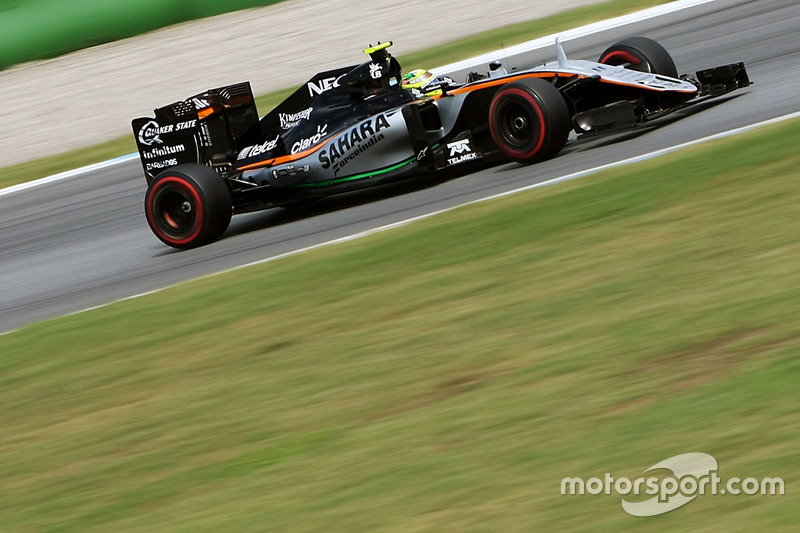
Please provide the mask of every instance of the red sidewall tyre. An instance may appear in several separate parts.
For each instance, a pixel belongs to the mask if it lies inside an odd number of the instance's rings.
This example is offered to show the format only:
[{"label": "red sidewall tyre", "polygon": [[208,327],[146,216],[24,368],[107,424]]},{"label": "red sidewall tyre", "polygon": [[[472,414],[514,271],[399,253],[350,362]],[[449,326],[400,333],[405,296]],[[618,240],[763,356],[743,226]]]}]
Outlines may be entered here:
[{"label": "red sidewall tyre", "polygon": [[540,79],[526,79],[500,87],[491,102],[489,109],[489,123],[491,136],[500,151],[513,160],[524,163],[531,163],[549,158],[557,154],[565,145],[570,128],[570,115],[567,104],[557,89],[547,81]]},{"label": "red sidewall tyre", "polygon": [[151,181],[145,196],[145,214],[149,225],[154,234],[164,243],[179,249],[188,249],[208,243],[220,237],[229,224],[232,210],[231,197],[227,186],[216,172],[205,166],[192,164],[178,166],[163,172]]},{"label": "red sidewall tyre", "polygon": [[641,56],[632,51],[620,49],[613,49],[605,54],[600,58],[599,62],[603,64],[614,65],[618,65],[626,63],[630,64],[634,69],[645,61],[647,61]]},{"label": "red sidewall tyre", "polygon": [[[173,246],[178,247],[184,246],[196,240],[202,230],[203,208],[203,201],[193,183],[178,176],[167,175],[159,181],[158,186],[148,190],[145,206],[147,219],[154,233],[163,241]],[[176,217],[169,200],[166,196],[173,196],[177,200],[189,201],[194,207],[194,211],[189,214],[189,221],[182,221]]]},{"label": "red sidewall tyre", "polygon": [[677,78],[678,74],[674,61],[666,49],[654,40],[644,37],[632,37],[618,42],[606,49],[601,55],[598,62],[603,64],[614,65],[621,65],[626,64],[629,69],[652,73]]}]

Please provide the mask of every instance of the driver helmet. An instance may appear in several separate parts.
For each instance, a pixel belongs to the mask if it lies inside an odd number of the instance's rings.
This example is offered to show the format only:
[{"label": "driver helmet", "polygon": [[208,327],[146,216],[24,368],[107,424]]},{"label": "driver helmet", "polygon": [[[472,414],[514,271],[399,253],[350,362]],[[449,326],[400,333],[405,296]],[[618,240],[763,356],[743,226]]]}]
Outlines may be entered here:
[{"label": "driver helmet", "polygon": [[434,82],[436,81],[436,76],[431,72],[425,69],[416,69],[409,72],[403,76],[401,84],[402,88],[405,89],[411,90],[415,89],[423,93],[427,92],[426,88]]}]

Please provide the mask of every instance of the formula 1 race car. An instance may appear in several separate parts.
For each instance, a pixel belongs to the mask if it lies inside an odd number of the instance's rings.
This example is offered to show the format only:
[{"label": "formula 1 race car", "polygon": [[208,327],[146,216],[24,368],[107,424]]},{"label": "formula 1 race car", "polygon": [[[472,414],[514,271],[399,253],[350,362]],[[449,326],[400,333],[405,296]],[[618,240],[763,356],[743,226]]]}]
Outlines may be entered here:
[{"label": "formula 1 race car", "polygon": [[496,61],[485,74],[472,71],[463,83],[419,69],[403,76],[399,63],[388,51],[391,41],[364,50],[370,59],[360,65],[320,72],[260,120],[249,83],[241,83],[212,90],[155,110],[155,118],[137,118],[131,122],[148,185],[144,199],[147,222],[160,241],[177,248],[192,248],[218,239],[228,227],[232,215],[277,206],[295,206],[324,196],[406,177],[425,175],[462,165],[475,165],[488,158],[532,163],[555,156],[564,146],[572,129],[579,135],[636,126],[707,98],[718,96],[750,84],[744,64],[737,63],[700,71],[694,76],[679,76],[674,62],[664,47],[645,37],[635,37],[618,42],[603,52],[597,62],[568,60],[561,44],[556,40],[557,61],[509,74]]}]

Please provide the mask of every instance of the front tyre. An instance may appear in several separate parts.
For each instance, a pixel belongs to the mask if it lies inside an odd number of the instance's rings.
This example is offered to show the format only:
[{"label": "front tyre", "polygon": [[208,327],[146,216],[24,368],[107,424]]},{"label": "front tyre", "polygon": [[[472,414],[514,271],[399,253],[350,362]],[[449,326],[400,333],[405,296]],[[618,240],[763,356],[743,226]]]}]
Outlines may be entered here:
[{"label": "front tyre", "polygon": [[489,114],[490,132],[493,140],[501,152],[513,160],[528,164],[543,160],[554,156],[565,146],[570,129],[571,116],[566,102],[558,90],[551,84],[543,79],[531,78],[505,85],[496,93],[490,105]]},{"label": "front tyre", "polygon": [[197,164],[186,164],[176,166],[159,174],[149,184],[145,198],[145,212],[148,224],[153,232],[161,241],[170,246],[181,249],[188,249],[203,245],[218,239],[229,225],[232,213],[232,203],[229,189],[218,174],[208,167]]},{"label": "front tyre", "polygon": [[655,41],[645,37],[632,37],[618,42],[605,50],[599,59],[599,63],[617,66],[624,66],[628,69],[667,76],[674,78],[678,77],[677,69],[672,58],[665,48]]}]

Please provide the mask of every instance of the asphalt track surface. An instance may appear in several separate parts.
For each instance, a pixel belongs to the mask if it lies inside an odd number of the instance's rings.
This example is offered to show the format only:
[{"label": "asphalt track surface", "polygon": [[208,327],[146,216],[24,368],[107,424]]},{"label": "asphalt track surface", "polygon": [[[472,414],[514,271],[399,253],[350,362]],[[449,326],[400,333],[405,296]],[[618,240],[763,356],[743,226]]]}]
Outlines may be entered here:
[{"label": "asphalt track surface", "polygon": [[[0,334],[40,320],[79,311],[278,255],[547,180],[662,149],[800,110],[797,74],[800,70],[800,4],[795,0],[732,0],[715,2],[564,43],[569,58],[596,60],[606,46],[631,35],[645,35],[660,41],[672,54],[681,73],[743,60],[755,85],[711,102],[688,108],[649,125],[626,132],[580,140],[571,139],[562,153],[550,161],[527,167],[510,163],[446,180],[428,179],[329,198],[303,210],[275,209],[235,217],[221,241],[190,251],[175,251],[154,238],[145,221],[142,203],[146,185],[137,159],[107,169],[0,197]],[[521,67],[555,59],[552,46],[523,57],[509,57],[510,63]]]}]

